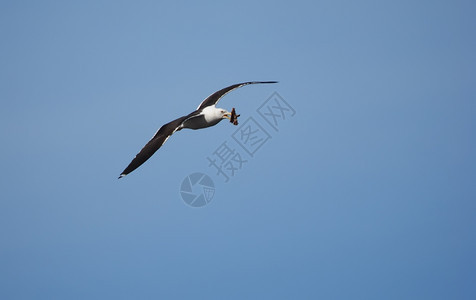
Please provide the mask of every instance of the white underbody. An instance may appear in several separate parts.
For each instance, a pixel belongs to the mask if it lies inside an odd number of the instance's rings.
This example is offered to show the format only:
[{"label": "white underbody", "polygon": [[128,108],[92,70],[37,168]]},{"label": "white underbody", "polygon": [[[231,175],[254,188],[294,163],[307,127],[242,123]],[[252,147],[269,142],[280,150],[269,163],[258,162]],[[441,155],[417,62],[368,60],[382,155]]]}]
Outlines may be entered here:
[{"label": "white underbody", "polygon": [[182,128],[199,129],[209,127],[215,125],[221,121],[223,117],[222,109],[217,108],[214,106],[209,106],[204,108],[202,112],[198,115],[190,118],[186,120],[182,123]]}]

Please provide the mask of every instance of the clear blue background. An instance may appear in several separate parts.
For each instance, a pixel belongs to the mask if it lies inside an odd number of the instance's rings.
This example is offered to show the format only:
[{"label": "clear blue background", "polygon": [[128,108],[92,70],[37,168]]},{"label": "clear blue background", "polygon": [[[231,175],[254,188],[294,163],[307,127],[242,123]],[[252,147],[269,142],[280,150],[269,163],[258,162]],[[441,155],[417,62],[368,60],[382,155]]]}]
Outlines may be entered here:
[{"label": "clear blue background", "polygon": [[[475,141],[476,109],[476,6],[473,1],[201,1],[194,4],[178,1],[1,1],[0,8],[0,135],[1,139],[0,264],[0,299],[168,299],[172,298],[403,299],[474,299],[476,295]],[[279,84],[244,87],[226,96],[219,105],[228,109],[235,106],[243,119],[256,113],[255,109],[275,90],[295,108],[296,116],[288,121],[241,171],[226,184],[208,168],[206,158],[237,129],[225,121],[208,130],[179,132],[144,165],[125,179],[116,178],[161,124],[192,111],[208,94],[228,85],[247,80],[280,80]],[[187,206],[179,196],[179,186],[185,176],[198,171],[210,173],[217,187],[213,203],[198,209]]]}]

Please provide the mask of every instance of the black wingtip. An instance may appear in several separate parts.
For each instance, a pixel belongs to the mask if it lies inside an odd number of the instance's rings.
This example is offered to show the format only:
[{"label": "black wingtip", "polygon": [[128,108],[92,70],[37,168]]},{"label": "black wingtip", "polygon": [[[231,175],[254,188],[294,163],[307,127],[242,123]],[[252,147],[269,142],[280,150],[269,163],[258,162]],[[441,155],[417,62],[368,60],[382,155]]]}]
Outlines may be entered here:
[{"label": "black wingtip", "polygon": [[126,176],[125,174],[122,174],[117,178],[120,179]]},{"label": "black wingtip", "polygon": [[252,82],[254,83],[267,84],[271,84],[278,83],[278,81],[258,81],[256,82]]}]

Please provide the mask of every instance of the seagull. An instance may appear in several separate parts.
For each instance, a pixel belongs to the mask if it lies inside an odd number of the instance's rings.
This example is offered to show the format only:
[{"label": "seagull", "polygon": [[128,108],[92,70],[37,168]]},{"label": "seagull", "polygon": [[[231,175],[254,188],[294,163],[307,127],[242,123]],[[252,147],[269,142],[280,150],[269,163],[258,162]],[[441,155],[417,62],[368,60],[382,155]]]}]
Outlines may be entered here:
[{"label": "seagull", "polygon": [[224,88],[212,94],[202,101],[196,110],[185,116],[183,116],[163,125],[154,135],[151,139],[141,150],[119,176],[119,179],[127,175],[139,167],[153,155],[169,138],[172,134],[185,128],[196,130],[216,125],[225,118],[237,125],[236,116],[233,109],[231,113],[224,109],[215,107],[216,105],[221,98],[231,91],[246,85],[257,84],[266,84],[277,83],[277,81],[253,81],[235,84]]}]

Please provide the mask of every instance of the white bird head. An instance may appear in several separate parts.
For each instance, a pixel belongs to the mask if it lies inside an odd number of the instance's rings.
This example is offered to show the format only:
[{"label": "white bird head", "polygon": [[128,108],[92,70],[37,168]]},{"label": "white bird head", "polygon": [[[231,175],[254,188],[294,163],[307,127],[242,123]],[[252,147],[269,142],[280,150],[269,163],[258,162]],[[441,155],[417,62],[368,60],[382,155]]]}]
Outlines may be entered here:
[{"label": "white bird head", "polygon": [[231,113],[224,109],[220,108],[219,108],[222,120],[223,119],[230,119],[231,117]]}]

